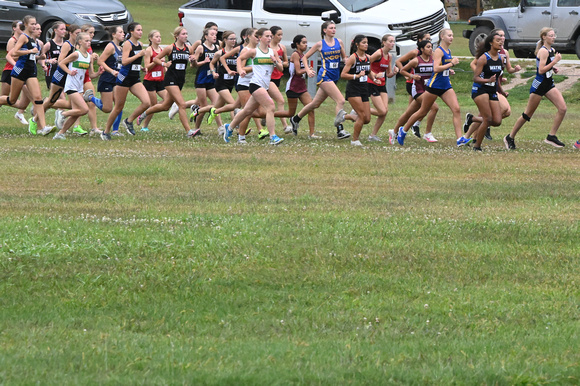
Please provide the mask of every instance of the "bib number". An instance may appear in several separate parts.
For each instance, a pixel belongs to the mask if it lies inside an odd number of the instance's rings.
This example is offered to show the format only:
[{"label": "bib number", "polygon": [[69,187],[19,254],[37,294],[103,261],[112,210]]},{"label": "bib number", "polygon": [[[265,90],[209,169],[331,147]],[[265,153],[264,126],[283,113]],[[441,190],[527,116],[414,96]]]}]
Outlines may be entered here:
[{"label": "bib number", "polygon": [[447,69],[448,70],[444,70],[442,73],[442,74],[444,77],[448,77],[450,75],[450,71]]},{"label": "bib number", "polygon": [[486,86],[494,87],[496,86],[496,82],[489,82],[484,84]]},{"label": "bib number", "polygon": [[359,82],[364,83],[368,82],[368,77],[367,75],[363,75],[365,76],[361,76],[359,79]]},{"label": "bib number", "polygon": [[207,70],[206,73],[206,74],[208,77],[212,77],[212,73],[211,70]]},{"label": "bib number", "polygon": [[226,80],[230,80],[234,79],[234,75],[231,75],[226,73],[225,75],[224,73],[223,79]]},{"label": "bib number", "polygon": [[134,71],[140,71],[141,69],[141,65],[137,64],[133,64],[131,67],[131,70]]},{"label": "bib number", "polygon": [[184,63],[177,63],[175,67],[176,70],[185,70],[186,66]]},{"label": "bib number", "polygon": [[546,72],[546,78],[551,78],[553,75],[553,70],[550,70]]},{"label": "bib number", "polygon": [[154,78],[158,78],[162,76],[162,72],[160,71],[153,71],[152,73],[152,77]]},{"label": "bib number", "polygon": [[337,62],[333,62],[329,64],[329,68],[332,69],[338,69],[339,67],[339,63]]},{"label": "bib number", "polygon": [[30,54],[29,56],[29,60],[34,61],[36,61],[36,56],[38,55],[34,54]]}]

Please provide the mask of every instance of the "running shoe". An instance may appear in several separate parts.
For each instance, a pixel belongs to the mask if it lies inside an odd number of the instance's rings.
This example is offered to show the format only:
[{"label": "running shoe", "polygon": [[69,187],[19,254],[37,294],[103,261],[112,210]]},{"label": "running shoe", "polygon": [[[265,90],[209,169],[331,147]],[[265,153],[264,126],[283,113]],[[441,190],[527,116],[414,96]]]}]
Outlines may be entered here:
[{"label": "running shoe", "polygon": [[361,140],[352,141],[351,139],[351,145],[359,147],[362,147],[363,146],[361,142],[359,141]]},{"label": "running shoe", "polygon": [[149,132],[149,129],[147,127],[143,127],[139,130],[142,132]]},{"label": "running shoe", "polygon": [[277,145],[283,142],[283,138],[281,138],[274,134],[270,139],[270,142],[268,142],[272,145]]},{"label": "running shoe", "polygon": [[123,125],[128,133],[131,135],[135,136],[136,134],[135,129],[134,131],[133,123],[128,121],[127,117],[124,121],[123,119]]},{"label": "running shoe", "polygon": [[191,113],[189,117],[190,118],[190,122],[193,122],[196,117],[197,117],[199,110],[199,106],[195,104],[190,107]]},{"label": "running shoe", "polygon": [[345,120],[346,112],[342,109],[340,110],[339,110],[335,118],[334,122],[334,126],[338,128]]},{"label": "running shoe", "polygon": [[482,148],[481,147],[477,147],[475,146],[474,145],[473,150],[477,152],[482,152]]},{"label": "running shoe", "polygon": [[234,111],[234,117],[242,110],[239,108],[235,108]]},{"label": "running shoe", "polygon": [[222,125],[218,127],[217,131],[219,136],[223,136],[223,135],[225,131],[225,125]]},{"label": "running shoe", "polygon": [[413,133],[416,137],[421,138],[420,129],[421,128],[417,125],[413,125],[412,127]]},{"label": "running shoe", "polygon": [[231,142],[230,141],[230,138],[234,131],[230,130],[230,124],[225,124],[225,130],[223,136],[224,141],[227,143]]},{"label": "running shoe", "polygon": [[344,129],[342,124],[339,124],[337,127],[337,138],[340,139],[345,139],[350,138],[351,134],[349,133],[345,130]]},{"label": "running shoe", "polygon": [[89,133],[85,130],[79,125],[78,125],[74,127],[72,131],[77,134],[83,136]]},{"label": "running shoe", "polygon": [[260,122],[262,126],[267,126],[267,123],[265,118],[261,118]]},{"label": "running shoe", "polygon": [[265,138],[269,136],[269,134],[268,130],[264,129],[263,129],[259,132],[258,136],[258,140],[259,138],[260,140]]},{"label": "running shoe", "polygon": [[49,134],[55,130],[55,127],[51,126],[46,126],[41,130],[41,134],[44,136],[45,136]]},{"label": "running shoe", "polygon": [[83,98],[86,103],[91,102],[92,98],[94,95],[94,93],[92,89],[87,89],[83,94]]},{"label": "running shoe", "polygon": [[238,138],[238,144],[247,144],[247,142],[245,138]]},{"label": "running shoe", "polygon": [[319,139],[323,138],[321,136],[314,133],[314,134],[309,135],[309,139]]},{"label": "running shoe", "polygon": [[124,134],[118,130],[112,130],[110,134],[112,136],[124,136]]},{"label": "running shoe", "polygon": [[56,110],[55,115],[55,125],[58,129],[59,131],[62,130],[66,118],[63,114],[63,111],[61,110]]},{"label": "running shoe", "polygon": [[407,134],[402,127],[401,129],[400,127],[397,138],[397,142],[402,146],[404,145],[404,141],[406,137]]},{"label": "running shoe", "polygon": [[356,121],[358,119],[358,115],[354,109],[352,109],[349,115]]},{"label": "running shoe", "polygon": [[428,142],[432,142],[430,143],[438,142],[438,140],[434,137],[432,133],[427,133],[422,137]]},{"label": "running shoe", "polygon": [[486,139],[491,141],[492,139],[493,141],[492,135],[491,137],[490,127],[488,127],[486,131],[485,136]]},{"label": "running shoe", "polygon": [[459,138],[456,143],[457,143],[457,147],[461,147],[467,145],[473,141],[473,138],[469,138],[467,139],[463,136]]},{"label": "running shoe", "polygon": [[213,107],[212,107],[209,112],[207,119],[207,123],[210,124],[212,124],[217,115],[216,113],[216,109]]},{"label": "running shoe", "polygon": [[198,135],[200,135],[200,129],[190,129],[187,134],[187,137],[192,138]]},{"label": "running shoe", "polygon": [[553,146],[557,148],[561,148],[565,146],[565,144],[558,139],[555,135],[548,135],[544,142]]},{"label": "running shoe", "polygon": [[98,128],[94,128],[90,130],[90,134],[91,136],[94,135],[100,135],[102,132],[102,130]]},{"label": "running shoe", "polygon": [[298,116],[293,116],[295,117],[290,118],[290,121],[294,135],[297,135],[299,127],[299,122],[294,119],[295,118]]},{"label": "running shoe", "polygon": [[580,149],[580,140],[578,141],[576,141],[573,146],[577,149]]},{"label": "running shoe", "polygon": [[379,142],[383,141],[378,136],[374,135],[369,135],[368,140],[370,141]]},{"label": "running shoe", "polygon": [[464,123],[463,128],[464,133],[467,133],[471,124],[472,124],[473,118],[473,114],[469,113],[466,113],[465,119]]},{"label": "running shoe", "polygon": [[28,125],[28,121],[23,114],[17,111],[14,116],[17,120],[18,120],[24,125]]},{"label": "running shoe", "polygon": [[285,127],[284,132],[285,134],[289,134],[293,133],[293,129],[291,125],[289,125]]},{"label": "running shoe", "polygon": [[53,138],[53,140],[66,140],[66,138],[64,134],[57,133]]},{"label": "running shoe", "polygon": [[[394,145],[397,137],[397,135],[394,130],[393,131],[392,129],[388,131],[389,137],[389,143],[392,145]],[[400,128],[399,130],[401,130]]]},{"label": "running shoe", "polygon": [[509,134],[504,137],[504,143],[506,147],[506,149],[510,150],[514,150],[516,149],[515,140]]},{"label": "running shoe", "polygon": [[178,105],[174,102],[169,110],[168,115],[169,119],[172,120],[175,116],[178,113],[179,109]]},{"label": "running shoe", "polygon": [[141,125],[141,124],[145,119],[147,115],[146,116],[146,112],[144,112],[138,116],[136,120],[137,125]]},{"label": "running shoe", "polygon": [[104,141],[110,141],[111,139],[111,134],[103,132],[100,135],[101,139]]}]

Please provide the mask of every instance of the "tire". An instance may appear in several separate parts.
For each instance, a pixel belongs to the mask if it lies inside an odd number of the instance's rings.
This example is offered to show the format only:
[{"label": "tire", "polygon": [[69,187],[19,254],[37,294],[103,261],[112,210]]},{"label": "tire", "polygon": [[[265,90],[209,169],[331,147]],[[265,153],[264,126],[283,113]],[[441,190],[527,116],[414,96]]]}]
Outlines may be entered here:
[{"label": "tire", "polygon": [[368,45],[367,52],[370,56],[371,55],[379,49],[381,48],[381,43],[379,40],[373,39],[372,38],[368,40]]},{"label": "tire", "polygon": [[49,41],[50,40],[53,33],[53,24],[59,20],[51,20],[46,22],[45,22],[43,26],[41,27],[42,29],[40,40],[41,40],[45,43]]},{"label": "tire", "polygon": [[483,25],[481,26],[477,26],[473,31],[470,36],[469,41],[469,48],[472,55],[475,56],[476,54],[477,48],[480,43],[484,41],[491,31],[491,27]]},{"label": "tire", "polygon": [[575,49],[577,57],[580,58],[580,37],[579,35],[576,39],[575,45]]},{"label": "tire", "polygon": [[535,58],[535,57],[534,53],[529,50],[525,49],[513,49],[514,55],[518,58]]}]

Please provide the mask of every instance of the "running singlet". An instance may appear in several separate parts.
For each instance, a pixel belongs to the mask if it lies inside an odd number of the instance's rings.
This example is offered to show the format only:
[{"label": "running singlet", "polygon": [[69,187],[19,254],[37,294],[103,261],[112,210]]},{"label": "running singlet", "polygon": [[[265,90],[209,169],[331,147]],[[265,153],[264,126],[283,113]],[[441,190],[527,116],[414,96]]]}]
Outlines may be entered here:
[{"label": "running singlet", "polygon": [[[196,78],[195,80],[195,84],[211,84],[216,83],[214,79],[209,66],[209,62],[200,66],[197,70]],[[214,56],[218,49],[217,45],[214,44],[214,48],[210,49],[203,44],[202,45],[203,49],[203,53],[199,55],[198,61],[200,62],[208,58],[212,60]]]},{"label": "running singlet", "polygon": [[86,56],[83,56],[81,52],[77,50],[78,58],[74,61],[69,63],[68,67],[70,71],[76,70],[76,75],[68,75],[66,79],[65,84],[64,91],[66,92],[70,90],[81,92],[83,91],[83,85],[87,71],[89,71],[90,61],[91,54],[87,52]]},{"label": "running singlet", "polygon": [[[14,66],[7,61],[5,66],[3,70],[3,71],[12,70]],[[11,37],[11,38],[17,41],[16,37],[14,36]]]},{"label": "running singlet", "polygon": [[[58,45],[55,41],[51,39],[49,45],[50,45],[48,50],[46,53],[46,60],[57,59],[59,57],[62,45]],[[55,64],[47,63],[47,70],[44,72],[47,78],[51,79],[55,72],[58,67],[58,63],[53,63]]]},{"label": "running singlet", "polygon": [[[122,65],[117,77],[117,83],[119,84],[123,83],[126,79],[139,80],[141,68],[142,60],[142,56],[137,59],[131,62],[126,65]],[[131,40],[128,40],[131,45],[131,50],[129,53],[129,58],[138,55],[142,50],[142,44],[135,45]]]},{"label": "running singlet", "polygon": [[274,66],[271,56],[274,56],[274,52],[270,47],[266,52],[262,52],[260,48],[256,46],[256,53],[255,57],[251,59],[251,63],[253,71],[253,75],[252,79],[250,83],[255,84],[267,90],[268,90]]},{"label": "running singlet", "polygon": [[[450,71],[448,69],[440,72],[434,73],[427,83],[426,85],[432,88],[446,90],[452,87],[449,77]],[[441,66],[451,63],[452,60],[451,51],[446,51],[440,46],[436,48],[439,49],[443,52],[443,56],[441,59]]]},{"label": "running singlet", "polygon": [[425,92],[425,82],[429,80],[433,73],[433,58],[429,57],[427,61],[423,59],[421,55],[417,56],[418,64],[414,72],[415,74],[420,76],[422,78],[419,80],[413,80],[413,97],[420,95]]},{"label": "running singlet", "polygon": [[497,91],[497,84],[503,68],[501,55],[498,55],[497,59],[493,60],[487,51],[484,54],[487,60],[482,72],[479,76],[482,79],[488,79],[495,75],[496,75],[496,81],[492,82],[484,83],[473,83],[472,92],[476,91],[480,88],[485,91],[492,93]]},{"label": "running singlet", "polygon": [[[235,72],[236,70],[236,62],[239,55],[239,53],[234,55],[233,55],[225,59],[227,67],[227,68],[219,63],[218,72],[220,79],[226,80],[234,80],[236,75],[229,75],[228,71],[226,70],[228,69]],[[223,50],[222,48],[222,56],[226,53],[224,48]]]},{"label": "running singlet", "polygon": [[371,69],[371,65],[369,60],[369,56],[365,54],[364,59],[361,59],[355,52],[355,63],[350,69],[348,73],[354,75],[359,74],[362,70],[366,74],[361,76],[354,79],[348,80],[346,88],[346,95],[354,95],[358,96],[363,95],[368,95],[368,86],[367,84],[370,77],[368,75]]},{"label": "running singlet", "polygon": [[[306,81],[305,83],[304,75],[300,76],[296,74],[296,71],[294,63],[292,60],[289,64],[289,71],[290,77],[286,85],[286,91],[292,91],[298,94],[301,94],[307,91]],[[304,65],[302,61],[304,54],[299,54],[300,62],[300,69],[304,69]]]},{"label": "running singlet", "polygon": [[[105,61],[106,65],[113,70],[118,71],[121,69],[122,65],[121,66],[122,52],[121,47],[117,46],[114,42],[109,42],[109,44],[113,45],[114,49],[114,53],[108,57]],[[106,71],[101,74],[99,82],[115,83],[116,77],[112,74]]]},{"label": "running singlet", "polygon": [[[276,68],[274,68],[271,78],[275,80],[276,79],[280,79],[283,75],[283,71],[280,71]],[[281,60],[282,60],[283,54],[284,52],[280,44],[278,47],[277,53],[280,59]]]},{"label": "running singlet", "polygon": [[391,56],[389,53],[385,56],[383,52],[380,60],[372,63],[370,69],[373,73],[377,74],[385,71],[385,77],[377,78],[380,82],[378,84],[372,81],[369,76],[368,83],[374,84],[378,86],[385,86],[386,82],[386,74],[390,67]]},{"label": "running singlet", "polygon": [[[241,86],[245,86],[248,87],[253,76],[253,71],[250,71],[252,72],[248,72],[244,77],[240,76],[239,75],[237,84]],[[243,67],[251,67],[251,59],[248,59]],[[241,46],[238,55],[241,55],[242,50],[247,48],[245,46]]]},{"label": "running singlet", "polygon": [[[406,79],[406,83],[413,83],[413,78],[408,78],[410,79]],[[417,56],[418,58],[421,54],[421,52],[418,48],[417,50]],[[414,74],[414,69],[410,69],[412,70],[408,72],[412,75]]]},{"label": "running singlet", "polygon": [[185,75],[187,67],[189,60],[189,47],[186,45],[181,49],[178,48],[174,42],[169,58],[170,58],[171,64],[167,71],[165,75],[165,86],[171,86],[176,85],[181,88],[185,82]]},{"label": "running singlet", "polygon": [[[146,75],[145,75],[144,79],[150,81],[163,81],[164,77],[164,69],[162,65],[155,65],[151,70],[147,71]],[[151,60],[152,62],[154,58],[158,56],[158,52],[152,49],[152,53]]]},{"label": "running singlet", "polygon": [[[536,58],[536,74],[535,78],[532,83],[531,89],[535,90],[539,88],[542,83],[545,87],[546,85],[551,86],[553,83],[553,68],[543,74],[539,73],[540,64],[540,60],[538,56]],[[551,63],[555,54],[555,50],[553,48],[549,51],[544,45],[539,49],[544,49],[548,50],[549,55],[547,59],[545,64],[547,65]]]},{"label": "running singlet", "polygon": [[340,76],[340,72],[339,65],[341,58],[341,46],[339,40],[336,38],[334,38],[334,46],[329,46],[324,39],[322,40],[321,55],[322,65],[320,70],[319,70],[317,82],[319,84],[324,81],[331,81],[335,82],[339,80]]},{"label": "running singlet", "polygon": [[[31,53],[31,54],[24,55],[20,56],[16,62],[12,71],[12,76],[15,77],[21,72],[25,69],[32,72],[35,77],[36,73],[36,58],[38,54]],[[31,50],[38,47],[36,40],[31,38],[27,35],[23,33],[23,35],[27,37],[28,41],[22,46],[21,50]]]},{"label": "running singlet", "polygon": [[[57,66],[57,68],[54,74],[52,79],[52,83],[60,87],[64,87],[64,82],[67,76],[67,75],[61,68]],[[65,57],[67,57],[73,53],[75,52],[74,46],[68,40],[63,44],[68,44],[70,47],[69,51]],[[62,51],[62,46],[61,49]]]}]

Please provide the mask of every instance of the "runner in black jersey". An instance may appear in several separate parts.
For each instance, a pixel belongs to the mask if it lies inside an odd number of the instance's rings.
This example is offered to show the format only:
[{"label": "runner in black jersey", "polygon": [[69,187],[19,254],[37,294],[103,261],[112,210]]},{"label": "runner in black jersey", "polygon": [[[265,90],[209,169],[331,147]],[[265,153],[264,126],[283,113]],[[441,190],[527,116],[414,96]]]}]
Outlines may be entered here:
[{"label": "runner in black jersey", "polygon": [[[188,65],[192,58],[191,47],[187,46],[188,36],[188,31],[183,27],[177,27],[173,33],[176,42],[167,46],[152,60],[160,64],[167,68],[164,80],[164,85],[167,92],[167,97],[160,103],[150,107],[139,117],[140,121],[148,115],[163,111],[169,110],[173,103],[177,104],[179,117],[188,137],[193,137],[199,134],[199,129],[191,129],[186,111],[186,103],[181,92],[185,82],[185,76]],[[162,63],[161,59],[167,57],[166,61]]]},{"label": "runner in black jersey", "polygon": [[52,26],[52,30],[53,32],[50,41],[45,44],[42,51],[46,56],[45,62],[47,69],[45,76],[45,80],[49,90],[51,86],[52,77],[58,67],[58,60],[61,50],[61,48],[64,43],[64,39],[67,33],[66,24],[61,21],[57,21]]}]

